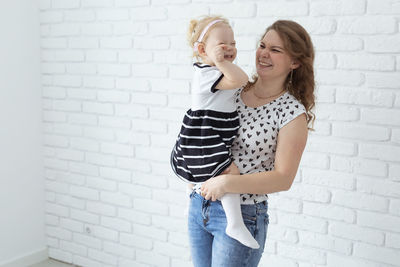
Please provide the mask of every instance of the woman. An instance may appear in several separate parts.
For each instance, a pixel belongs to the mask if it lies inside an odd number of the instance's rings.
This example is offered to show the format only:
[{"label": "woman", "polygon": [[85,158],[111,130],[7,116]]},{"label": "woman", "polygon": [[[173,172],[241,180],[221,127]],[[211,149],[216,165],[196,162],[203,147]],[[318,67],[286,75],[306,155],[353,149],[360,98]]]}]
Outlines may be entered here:
[{"label": "woman", "polygon": [[[267,206],[267,194],[288,190],[293,183],[307,139],[308,127],[314,120],[314,115],[311,111],[314,105],[314,74],[313,70],[314,52],[311,40],[307,32],[298,24],[292,21],[280,20],[268,27],[261,40],[256,52],[256,74],[253,82],[249,82],[243,89],[239,89],[236,95],[236,102],[241,126],[232,148],[234,162],[231,166],[229,172],[210,179],[203,183],[200,190],[192,191],[188,226],[193,261],[195,266],[209,266],[250,267],[258,265],[264,248],[268,223]],[[252,249],[241,244],[225,234],[226,220],[220,201],[215,201],[227,193],[241,193],[242,213],[246,226],[260,245],[260,249]]]}]

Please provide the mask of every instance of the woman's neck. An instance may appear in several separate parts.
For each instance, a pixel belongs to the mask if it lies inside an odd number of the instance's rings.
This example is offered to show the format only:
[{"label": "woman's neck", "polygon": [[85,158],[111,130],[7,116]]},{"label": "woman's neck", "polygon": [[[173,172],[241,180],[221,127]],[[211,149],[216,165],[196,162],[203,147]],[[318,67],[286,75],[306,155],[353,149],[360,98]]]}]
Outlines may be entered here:
[{"label": "woman's neck", "polygon": [[266,98],[279,94],[285,90],[283,82],[280,80],[263,80],[259,78],[258,78],[254,85],[253,91],[254,90],[255,95],[260,98]]}]

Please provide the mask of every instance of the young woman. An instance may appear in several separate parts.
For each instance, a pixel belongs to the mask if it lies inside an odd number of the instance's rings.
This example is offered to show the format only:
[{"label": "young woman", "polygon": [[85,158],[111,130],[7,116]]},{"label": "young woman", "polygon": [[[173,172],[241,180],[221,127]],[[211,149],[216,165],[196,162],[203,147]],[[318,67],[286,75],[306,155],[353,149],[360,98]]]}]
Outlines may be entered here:
[{"label": "young woman", "polygon": [[[258,265],[264,248],[268,223],[267,206],[268,194],[288,190],[291,186],[297,171],[302,154],[306,144],[309,127],[314,122],[314,115],[311,111],[314,105],[314,73],[313,69],[314,49],[308,33],[297,22],[280,20],[268,27],[261,39],[257,49],[255,61],[257,74],[253,76],[255,80],[236,92],[236,106],[240,121],[240,128],[231,149],[234,161],[241,174],[223,174],[205,181],[201,187],[201,194],[192,192],[189,213],[189,232],[194,266],[207,266],[252,267]],[[246,225],[260,245],[260,249],[250,249],[225,234],[223,230],[226,224],[226,219],[219,201],[214,201],[229,193],[241,193],[242,214]]]}]

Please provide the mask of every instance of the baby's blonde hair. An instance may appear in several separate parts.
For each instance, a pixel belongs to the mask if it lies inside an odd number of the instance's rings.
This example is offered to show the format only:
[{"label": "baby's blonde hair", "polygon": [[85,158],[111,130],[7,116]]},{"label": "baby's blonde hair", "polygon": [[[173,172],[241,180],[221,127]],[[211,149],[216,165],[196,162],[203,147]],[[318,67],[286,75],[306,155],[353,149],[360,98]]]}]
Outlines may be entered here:
[{"label": "baby's blonde hair", "polygon": [[[210,31],[220,23],[223,23],[229,26],[230,26],[228,20],[221,16],[204,16],[198,19],[193,19],[190,21],[189,28],[187,34],[187,38],[190,46],[193,50],[195,44],[204,28],[211,22],[215,20],[221,20],[223,21],[217,23],[214,25],[212,25],[205,35],[202,41],[204,43],[207,39]],[[200,58],[198,51],[193,51],[192,57],[194,57],[199,60]]]}]

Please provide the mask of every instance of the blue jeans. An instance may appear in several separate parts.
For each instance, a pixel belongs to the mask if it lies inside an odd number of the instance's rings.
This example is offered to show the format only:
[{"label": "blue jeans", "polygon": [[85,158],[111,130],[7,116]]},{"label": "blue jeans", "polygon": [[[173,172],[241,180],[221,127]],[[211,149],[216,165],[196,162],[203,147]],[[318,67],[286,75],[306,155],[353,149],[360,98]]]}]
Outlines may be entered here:
[{"label": "blue jeans", "polygon": [[206,200],[194,191],[191,195],[191,200],[189,209],[188,224],[189,237],[192,259],[195,267],[256,267],[260,260],[264,249],[268,224],[269,221],[267,212],[268,206],[267,202],[258,203],[253,205],[241,205],[242,215],[246,226],[250,232],[260,245],[260,249],[253,249],[245,246],[236,240],[226,235],[225,231],[226,225],[226,216],[220,201],[212,201]]}]

